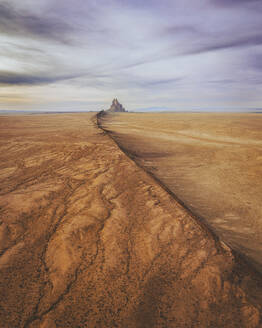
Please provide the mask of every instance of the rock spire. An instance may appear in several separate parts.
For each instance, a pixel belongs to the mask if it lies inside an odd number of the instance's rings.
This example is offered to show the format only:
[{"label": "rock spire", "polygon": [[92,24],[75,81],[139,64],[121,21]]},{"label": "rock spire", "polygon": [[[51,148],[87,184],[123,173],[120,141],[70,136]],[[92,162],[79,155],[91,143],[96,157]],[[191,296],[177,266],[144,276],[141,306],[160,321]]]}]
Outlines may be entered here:
[{"label": "rock spire", "polygon": [[109,109],[110,112],[125,112],[125,109],[118,101],[116,97],[115,100],[114,98],[111,106]]}]

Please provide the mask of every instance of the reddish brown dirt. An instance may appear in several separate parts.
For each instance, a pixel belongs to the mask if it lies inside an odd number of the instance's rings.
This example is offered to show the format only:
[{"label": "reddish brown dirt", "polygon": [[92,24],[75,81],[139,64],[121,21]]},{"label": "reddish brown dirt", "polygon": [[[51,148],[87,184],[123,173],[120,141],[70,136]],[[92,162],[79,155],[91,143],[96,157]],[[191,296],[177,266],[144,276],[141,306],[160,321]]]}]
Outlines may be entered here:
[{"label": "reddish brown dirt", "polygon": [[122,152],[110,138],[97,128],[91,114],[12,116],[0,118],[0,186],[1,228],[0,237],[1,254],[0,261],[0,325],[4,328],[22,327],[26,328],[111,327],[261,327],[262,281],[261,277],[182,207],[160,186]]},{"label": "reddish brown dirt", "polygon": [[136,162],[159,179],[166,186],[195,213],[204,219],[215,232],[230,246],[246,255],[262,274],[262,140],[262,115],[253,113],[128,113],[108,116],[105,122],[106,127],[113,131],[113,136],[122,147],[134,158]]}]

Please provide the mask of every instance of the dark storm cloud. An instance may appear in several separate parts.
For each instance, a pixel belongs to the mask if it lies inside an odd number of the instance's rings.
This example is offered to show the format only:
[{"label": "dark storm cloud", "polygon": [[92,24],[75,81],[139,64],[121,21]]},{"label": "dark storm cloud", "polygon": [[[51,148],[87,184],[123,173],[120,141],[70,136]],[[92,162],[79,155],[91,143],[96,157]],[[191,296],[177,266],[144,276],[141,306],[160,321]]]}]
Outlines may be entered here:
[{"label": "dark storm cloud", "polygon": [[28,11],[20,10],[5,2],[0,4],[0,33],[8,35],[19,35],[27,37],[40,38],[51,40],[59,41],[67,44],[71,39],[67,36],[73,31],[73,27],[69,24],[61,19],[59,19],[46,14],[42,16],[36,15]]},{"label": "dark storm cloud", "polygon": [[53,76],[46,76],[39,74],[28,74],[9,72],[4,71],[0,71],[0,85],[19,86],[23,86],[30,85],[28,86],[47,84],[78,78],[82,75],[79,74],[73,74]]},{"label": "dark storm cloud", "polygon": [[19,73],[8,71],[0,71],[0,85],[9,86],[30,86],[45,85],[62,82],[64,83],[68,83],[72,86],[82,87],[89,86],[97,87],[105,85],[103,79],[111,76],[106,74],[90,70],[87,70],[82,72],[75,72],[66,74],[49,72],[47,73],[32,71],[29,73]]}]

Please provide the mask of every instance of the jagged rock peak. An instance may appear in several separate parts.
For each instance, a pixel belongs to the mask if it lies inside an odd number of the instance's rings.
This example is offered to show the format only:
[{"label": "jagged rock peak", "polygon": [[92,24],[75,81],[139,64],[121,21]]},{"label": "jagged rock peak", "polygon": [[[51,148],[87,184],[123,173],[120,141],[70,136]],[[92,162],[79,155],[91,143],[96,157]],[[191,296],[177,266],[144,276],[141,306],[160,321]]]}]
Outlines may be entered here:
[{"label": "jagged rock peak", "polygon": [[109,111],[114,112],[125,112],[125,108],[118,102],[117,98],[114,98],[112,102],[112,104],[110,108],[109,107]]}]

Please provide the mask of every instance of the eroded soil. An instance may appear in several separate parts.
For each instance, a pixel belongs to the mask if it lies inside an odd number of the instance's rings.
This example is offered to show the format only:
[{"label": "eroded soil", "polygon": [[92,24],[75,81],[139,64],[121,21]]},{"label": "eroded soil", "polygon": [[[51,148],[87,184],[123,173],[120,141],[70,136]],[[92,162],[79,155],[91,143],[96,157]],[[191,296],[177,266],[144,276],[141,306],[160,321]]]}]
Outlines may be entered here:
[{"label": "eroded soil", "polygon": [[1,217],[0,234],[0,326],[4,328],[22,327],[26,328],[107,327],[261,327],[262,285],[261,276],[215,237],[208,229],[191,215],[169,194],[123,153],[109,137],[97,128],[93,114],[63,114],[7,117],[0,117],[0,213]]},{"label": "eroded soil", "polygon": [[253,261],[258,270],[262,271],[262,114],[234,114],[224,113],[212,114],[196,113],[192,114],[180,113],[131,114],[108,116],[104,125],[114,132],[115,138],[135,159],[140,165],[160,179],[181,200],[195,213],[206,221],[219,236],[235,249],[240,251]]}]

